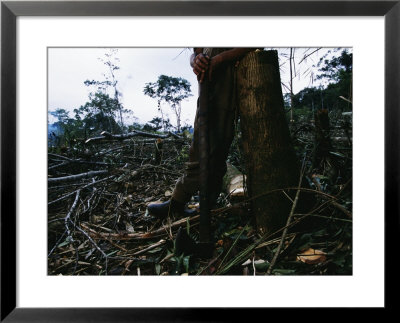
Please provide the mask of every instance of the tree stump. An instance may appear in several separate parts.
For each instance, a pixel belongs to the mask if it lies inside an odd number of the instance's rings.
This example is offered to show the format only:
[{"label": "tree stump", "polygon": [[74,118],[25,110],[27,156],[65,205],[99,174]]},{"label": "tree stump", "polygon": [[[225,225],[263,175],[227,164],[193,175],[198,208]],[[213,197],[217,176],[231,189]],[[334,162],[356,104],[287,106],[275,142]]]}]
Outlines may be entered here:
[{"label": "tree stump", "polygon": [[[252,201],[252,209],[256,219],[257,226],[262,232],[271,233],[285,225],[292,205],[288,197],[281,191],[270,194],[264,194],[273,190],[297,186],[299,179],[299,164],[292,145],[288,125],[285,117],[283,97],[282,93],[277,51],[256,51],[248,54],[240,62],[237,73],[238,96],[240,111],[240,119],[242,130],[243,147],[246,163],[246,170],[248,178],[247,188],[250,197],[255,197]],[[289,195],[293,197],[295,192],[291,191]]]}]

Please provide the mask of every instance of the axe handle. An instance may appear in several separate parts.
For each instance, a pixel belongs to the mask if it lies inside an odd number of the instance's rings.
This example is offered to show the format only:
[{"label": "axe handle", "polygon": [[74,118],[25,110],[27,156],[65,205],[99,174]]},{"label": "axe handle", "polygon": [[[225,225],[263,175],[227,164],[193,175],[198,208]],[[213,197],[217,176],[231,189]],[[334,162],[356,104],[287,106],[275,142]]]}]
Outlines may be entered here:
[{"label": "axe handle", "polygon": [[207,243],[211,242],[211,223],[210,212],[209,179],[209,140],[208,117],[209,95],[209,82],[206,77],[205,77],[202,83],[199,84],[199,153],[200,175],[199,181],[200,191],[200,237],[199,235],[200,242]]}]

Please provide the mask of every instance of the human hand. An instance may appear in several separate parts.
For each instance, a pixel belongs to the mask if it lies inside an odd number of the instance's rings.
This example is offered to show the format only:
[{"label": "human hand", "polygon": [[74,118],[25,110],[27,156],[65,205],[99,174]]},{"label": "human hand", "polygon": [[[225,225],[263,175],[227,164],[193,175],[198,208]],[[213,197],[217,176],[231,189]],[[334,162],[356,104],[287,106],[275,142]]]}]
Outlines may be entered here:
[{"label": "human hand", "polygon": [[193,55],[192,63],[191,66],[193,67],[193,71],[197,76],[198,81],[201,83],[203,80],[209,64],[209,58],[208,56],[203,54],[204,53],[201,53],[196,56],[197,55]]}]

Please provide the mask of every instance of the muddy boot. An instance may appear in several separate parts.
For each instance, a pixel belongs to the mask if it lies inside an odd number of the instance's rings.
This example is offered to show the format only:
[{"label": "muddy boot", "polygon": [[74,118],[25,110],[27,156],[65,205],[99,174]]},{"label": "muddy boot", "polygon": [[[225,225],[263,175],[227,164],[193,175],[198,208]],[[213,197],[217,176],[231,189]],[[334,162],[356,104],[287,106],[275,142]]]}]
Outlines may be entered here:
[{"label": "muddy boot", "polygon": [[185,209],[185,204],[172,199],[163,203],[155,204],[149,204],[147,209],[149,214],[158,218],[166,218],[168,215],[176,217],[181,217],[193,215],[196,212]]}]

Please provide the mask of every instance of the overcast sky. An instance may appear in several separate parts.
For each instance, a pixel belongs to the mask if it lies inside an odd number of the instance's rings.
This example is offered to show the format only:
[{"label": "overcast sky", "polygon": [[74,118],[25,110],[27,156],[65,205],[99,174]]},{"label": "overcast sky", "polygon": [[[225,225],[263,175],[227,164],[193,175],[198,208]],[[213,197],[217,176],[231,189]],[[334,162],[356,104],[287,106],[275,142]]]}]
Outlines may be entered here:
[{"label": "overcast sky", "polygon": [[[195,114],[198,89],[196,78],[189,64],[189,60],[192,50],[183,48],[118,48],[116,55],[119,59],[117,65],[121,68],[115,73],[118,81],[118,90],[123,95],[121,99],[124,108],[132,110],[135,117],[142,123],[150,121],[153,117],[158,116],[157,101],[143,94],[143,89],[146,83],[156,81],[161,74],[185,78],[190,82],[193,96],[182,103],[182,123],[193,124]],[[74,108],[78,108],[88,101],[88,95],[91,89],[84,85],[84,80],[104,80],[104,73],[107,73],[107,66],[98,58],[105,58],[105,54],[111,50],[104,48],[48,48],[48,109],[52,111],[58,108],[62,108],[70,112],[70,117],[75,116],[72,112]],[[299,72],[293,82],[295,94],[304,88],[312,85],[310,71],[316,72],[317,68],[312,68],[327,51],[333,49],[323,48],[300,63],[304,56],[313,52],[316,48],[296,48],[295,55],[296,68]],[[284,54],[289,53],[288,49],[280,49],[281,79],[284,84],[288,84],[289,78],[289,65],[284,58]],[[166,105],[164,111],[168,113],[171,123],[175,125],[175,119],[173,113]],[[54,122],[54,118],[49,117],[50,123]],[[283,93],[287,92],[287,88],[283,87]]]}]

